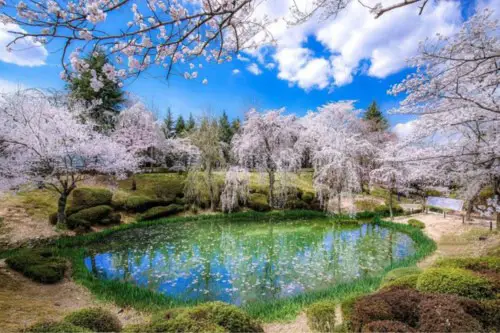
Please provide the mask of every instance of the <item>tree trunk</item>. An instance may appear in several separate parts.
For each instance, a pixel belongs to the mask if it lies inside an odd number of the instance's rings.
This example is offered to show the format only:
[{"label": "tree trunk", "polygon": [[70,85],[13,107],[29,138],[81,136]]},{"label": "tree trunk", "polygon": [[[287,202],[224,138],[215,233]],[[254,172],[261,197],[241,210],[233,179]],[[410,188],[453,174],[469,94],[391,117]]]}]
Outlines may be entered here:
[{"label": "tree trunk", "polygon": [[341,192],[337,193],[338,207],[338,214],[340,215],[342,213],[341,198],[341,193],[339,193]]},{"label": "tree trunk", "polygon": [[471,218],[473,207],[473,200],[469,200],[467,204],[466,217],[465,216],[466,221],[470,221],[473,219]]},{"label": "tree trunk", "polygon": [[65,211],[67,200],[69,194],[65,191],[63,191],[60,195],[58,202],[57,221],[57,225],[60,226],[65,226],[66,224],[66,216]]},{"label": "tree trunk", "polygon": [[389,202],[388,200],[389,205],[390,219],[393,220],[393,204],[392,191],[392,187],[389,192]]},{"label": "tree trunk", "polygon": [[135,175],[136,174],[132,175],[132,180],[131,191],[136,191],[137,189],[137,187]]},{"label": "tree trunk", "polygon": [[269,172],[268,170],[269,178],[269,203],[270,207],[273,207],[274,201],[274,191],[275,175],[274,171],[270,170]]}]

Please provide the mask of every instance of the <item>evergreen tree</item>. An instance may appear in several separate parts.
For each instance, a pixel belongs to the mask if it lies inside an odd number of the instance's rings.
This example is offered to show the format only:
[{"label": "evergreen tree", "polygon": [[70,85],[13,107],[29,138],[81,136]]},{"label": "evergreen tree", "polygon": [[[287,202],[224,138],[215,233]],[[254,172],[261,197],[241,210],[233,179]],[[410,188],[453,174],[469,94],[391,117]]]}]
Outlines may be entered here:
[{"label": "evergreen tree", "polygon": [[[121,108],[122,103],[125,102],[124,93],[119,86],[119,83],[109,80],[103,72],[103,66],[109,62],[105,55],[101,50],[87,56],[84,60],[89,66],[89,70],[71,80],[67,87],[70,90],[71,96],[84,102],[87,107],[91,107],[98,99],[102,103],[92,108],[86,116],[97,124],[97,130],[103,132],[113,130],[116,122],[116,118]],[[103,77],[104,86],[97,92],[91,87],[92,70],[95,70],[98,77]]]},{"label": "evergreen tree", "polygon": [[224,110],[223,113],[219,119],[219,126],[220,140],[228,144],[230,143],[234,133],[228,118],[227,114]]},{"label": "evergreen tree", "polygon": [[388,122],[380,110],[379,106],[377,105],[376,101],[373,101],[370,105],[366,111],[364,115],[364,119],[370,123],[371,130],[374,131],[386,131],[388,128]]},{"label": "evergreen tree", "polygon": [[176,121],[175,132],[177,136],[182,136],[186,130],[186,125],[183,117],[181,116],[180,114]]},{"label": "evergreen tree", "polygon": [[174,122],[173,117],[170,106],[167,110],[167,112],[166,116],[164,120],[164,123],[162,127],[163,133],[164,131],[165,138],[170,138],[173,136],[174,132]]},{"label": "evergreen tree", "polygon": [[240,120],[239,118],[235,118],[232,122],[231,125],[233,133],[233,135],[237,133],[239,131],[241,124]]},{"label": "evergreen tree", "polygon": [[196,122],[192,114],[193,113],[190,113],[186,126],[186,130],[189,131],[191,131],[195,129],[196,127]]}]

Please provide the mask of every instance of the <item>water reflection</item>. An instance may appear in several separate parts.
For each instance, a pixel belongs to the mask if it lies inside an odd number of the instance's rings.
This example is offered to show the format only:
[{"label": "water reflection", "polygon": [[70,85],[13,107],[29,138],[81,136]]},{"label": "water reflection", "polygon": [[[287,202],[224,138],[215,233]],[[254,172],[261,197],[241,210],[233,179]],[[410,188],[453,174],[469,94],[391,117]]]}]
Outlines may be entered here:
[{"label": "water reflection", "polygon": [[84,259],[86,267],[100,278],[125,280],[179,299],[220,300],[238,305],[253,301],[286,297],[306,291],[321,289],[336,283],[345,282],[381,270],[388,265],[414,253],[414,243],[407,235],[369,224],[340,227],[326,220],[309,221],[263,222],[246,222],[230,223],[226,222],[188,223],[167,225],[121,232],[92,249],[93,254]]}]

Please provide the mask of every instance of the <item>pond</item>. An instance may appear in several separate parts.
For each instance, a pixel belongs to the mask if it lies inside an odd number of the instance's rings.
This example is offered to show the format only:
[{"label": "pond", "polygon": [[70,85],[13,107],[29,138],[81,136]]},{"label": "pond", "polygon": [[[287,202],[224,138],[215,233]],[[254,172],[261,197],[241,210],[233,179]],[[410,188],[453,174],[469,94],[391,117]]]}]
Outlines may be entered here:
[{"label": "pond", "polygon": [[245,222],[212,221],[208,222],[180,222],[118,232],[99,244],[92,245],[85,260],[86,268],[101,279],[117,279],[159,292],[175,299],[205,301],[218,300],[238,305],[287,297],[310,291],[319,290],[379,272],[386,267],[415,253],[415,243],[406,234],[372,224],[338,225],[327,219],[312,220]]}]

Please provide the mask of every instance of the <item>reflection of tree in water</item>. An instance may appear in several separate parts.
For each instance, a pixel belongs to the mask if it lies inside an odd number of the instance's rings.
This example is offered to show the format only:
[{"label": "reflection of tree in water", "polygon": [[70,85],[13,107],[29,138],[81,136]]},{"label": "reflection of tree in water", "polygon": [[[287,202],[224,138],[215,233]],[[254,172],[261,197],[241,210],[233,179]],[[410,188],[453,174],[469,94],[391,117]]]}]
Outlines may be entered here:
[{"label": "reflection of tree in water", "polygon": [[236,222],[232,223],[212,221],[195,225],[191,224],[167,225],[143,232],[140,238],[133,239],[133,235],[120,235],[111,242],[112,246],[100,246],[96,251],[107,254],[111,257],[110,264],[96,263],[95,257],[91,257],[91,272],[101,270],[119,271],[122,279],[129,280],[180,298],[195,298],[205,300],[219,299],[239,303],[260,299],[269,299],[289,296],[308,290],[326,287],[335,283],[344,282],[381,270],[393,261],[393,244],[398,244],[400,250],[408,252],[407,236],[373,225],[338,226],[325,220],[314,221],[260,222]]}]

